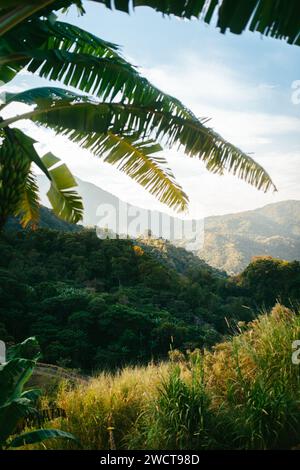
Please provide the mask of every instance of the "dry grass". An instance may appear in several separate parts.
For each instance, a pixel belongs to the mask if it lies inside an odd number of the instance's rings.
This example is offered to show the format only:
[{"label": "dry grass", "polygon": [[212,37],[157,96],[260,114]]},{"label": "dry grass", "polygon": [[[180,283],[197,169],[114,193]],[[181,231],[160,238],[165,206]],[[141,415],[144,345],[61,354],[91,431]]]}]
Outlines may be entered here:
[{"label": "dry grass", "polygon": [[[100,374],[88,383],[71,388],[65,383],[61,385],[56,399],[57,405],[65,410],[67,417],[55,420],[50,424],[76,434],[84,449],[165,448],[192,448],[196,449],[223,448],[290,448],[300,443],[300,367],[291,363],[292,342],[300,337],[300,316],[277,304],[269,315],[263,315],[245,327],[239,334],[228,341],[218,345],[210,352],[195,352],[185,355],[174,351],[169,362],[145,367],[126,368],[116,374]],[[46,448],[59,448],[66,446],[65,442],[49,442]]]}]

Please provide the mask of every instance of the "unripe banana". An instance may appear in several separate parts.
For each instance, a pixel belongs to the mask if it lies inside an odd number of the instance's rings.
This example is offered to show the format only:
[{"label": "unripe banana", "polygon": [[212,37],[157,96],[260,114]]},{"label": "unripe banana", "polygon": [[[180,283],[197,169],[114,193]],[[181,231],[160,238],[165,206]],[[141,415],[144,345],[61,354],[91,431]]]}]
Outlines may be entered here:
[{"label": "unripe banana", "polygon": [[0,220],[4,220],[9,216],[15,214],[17,210],[25,188],[26,181],[30,167],[31,162],[21,149],[14,146],[7,140],[4,140],[0,148]]}]

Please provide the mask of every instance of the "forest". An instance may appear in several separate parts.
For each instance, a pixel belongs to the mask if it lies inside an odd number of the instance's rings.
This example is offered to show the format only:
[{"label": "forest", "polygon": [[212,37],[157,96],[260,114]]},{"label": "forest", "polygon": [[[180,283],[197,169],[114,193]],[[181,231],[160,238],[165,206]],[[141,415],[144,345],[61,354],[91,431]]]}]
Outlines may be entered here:
[{"label": "forest", "polygon": [[[12,449],[37,450],[97,450],[97,464],[102,451],[161,450],[199,450],[300,449],[300,308],[299,215],[298,126],[299,86],[296,51],[300,43],[299,0],[173,0],[13,0],[0,3],[0,451]],[[102,197],[93,197],[89,208],[77,177],[98,183],[100,194],[106,192],[115,209],[119,196],[125,202],[136,201],[148,210],[160,207],[184,217],[192,215],[194,205],[205,226],[204,252],[188,253],[184,248],[185,236],[177,248],[162,238],[133,235],[132,239],[97,238],[94,222],[87,222],[88,213],[98,216],[98,205],[106,203]],[[23,460],[22,452],[4,453]],[[43,192],[41,178],[47,183]]]},{"label": "forest", "polygon": [[[289,307],[297,308],[300,297],[300,262],[287,262],[267,257],[254,259],[244,271],[237,276],[230,277],[200,262],[191,254],[180,248],[170,247],[167,241],[151,239],[143,243],[138,240],[99,240],[93,230],[85,229],[75,233],[48,229],[41,229],[34,231],[8,231],[1,235],[0,250],[0,336],[9,344],[19,342],[30,336],[36,336],[41,348],[43,362],[56,364],[88,373],[165,359],[169,351],[177,349],[183,351],[208,348],[234,334],[239,326],[254,319],[259,311],[271,309],[277,301]],[[164,257],[167,247],[169,259]]]}]

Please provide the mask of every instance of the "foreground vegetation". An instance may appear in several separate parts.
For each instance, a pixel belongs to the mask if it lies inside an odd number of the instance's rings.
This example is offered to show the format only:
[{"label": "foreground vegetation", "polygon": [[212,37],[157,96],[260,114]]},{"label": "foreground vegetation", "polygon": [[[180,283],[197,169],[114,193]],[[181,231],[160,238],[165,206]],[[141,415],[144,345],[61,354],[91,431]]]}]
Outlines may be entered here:
[{"label": "foreground vegetation", "polygon": [[39,356],[39,349],[35,338],[29,338],[22,343],[17,345],[9,349],[5,364],[0,363],[0,450],[22,447],[26,444],[34,444],[42,442],[48,439],[76,439],[70,434],[57,429],[38,429],[16,436],[17,430],[24,427],[25,420],[37,415],[38,411],[35,407],[35,403],[42,392],[38,389],[32,389],[23,390],[31,376]]},{"label": "foreground vegetation", "polygon": [[[74,387],[65,383],[61,385],[55,398],[56,405],[65,410],[67,416],[52,421],[50,426],[56,426],[77,436],[85,449],[234,449],[268,449],[293,448],[300,444],[300,366],[292,363],[292,342],[300,337],[300,315],[278,304],[267,314],[262,315],[247,325],[240,325],[239,333],[226,342],[219,344],[211,351],[195,351],[184,355],[178,351],[170,352],[170,361],[145,367],[126,368],[115,374],[103,373],[84,384]],[[45,448],[75,448],[73,443],[48,441]],[[53,406],[53,395],[48,400]],[[45,398],[42,406],[48,405]]]},{"label": "foreground vegetation", "polygon": [[[23,90],[19,93],[6,93],[0,107],[0,230],[1,232],[9,216],[19,216],[24,227],[31,223],[37,225],[39,218],[39,189],[32,167],[35,163],[51,183],[47,196],[55,213],[62,219],[76,223],[83,218],[83,205],[81,197],[75,190],[77,182],[65,164],[50,152],[40,156],[33,145],[37,142],[20,129],[15,128],[14,124],[23,119],[39,124],[72,141],[122,171],[168,206],[178,211],[186,211],[188,207],[188,196],[177,182],[166,158],[161,155],[162,148],[180,147],[184,154],[203,161],[208,171],[222,175],[225,170],[261,190],[277,190],[268,173],[246,153],[228,142],[206,125],[207,119],[198,119],[193,112],[176,99],[156,88],[133,67],[120,53],[119,47],[73,25],[58,20],[53,11],[65,10],[74,1],[56,0],[43,2],[40,7],[35,6],[23,9],[20,1],[14,1],[13,12],[6,6],[0,8],[1,61],[0,68],[0,82],[6,84],[24,71],[54,82],[56,86],[45,86]],[[2,112],[10,103],[20,103],[30,106],[26,112],[7,118]],[[77,6],[82,14],[84,9],[80,1],[76,0]]]}]

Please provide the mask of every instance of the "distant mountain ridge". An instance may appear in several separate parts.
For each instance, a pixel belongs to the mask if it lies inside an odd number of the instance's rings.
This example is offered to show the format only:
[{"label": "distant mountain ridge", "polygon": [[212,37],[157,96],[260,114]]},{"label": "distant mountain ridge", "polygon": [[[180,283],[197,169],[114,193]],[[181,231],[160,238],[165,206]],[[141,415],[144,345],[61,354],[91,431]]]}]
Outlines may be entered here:
[{"label": "distant mountain ridge", "polygon": [[[254,210],[224,215],[204,218],[204,243],[202,248],[193,252],[211,266],[227,273],[234,274],[241,272],[249,263],[254,256],[269,256],[281,258],[290,261],[295,259],[300,261],[300,201],[294,200],[273,203]],[[84,213],[83,226],[94,226],[99,222],[97,211],[99,204],[109,204],[117,207],[120,201],[117,197],[91,183],[83,181],[77,178],[78,186],[78,192],[82,195],[84,206]],[[39,177],[38,181],[42,197],[42,203],[46,204],[47,183],[45,177]],[[183,249],[186,245],[184,240],[179,244]],[[129,205],[134,210],[139,208]]]},{"label": "distant mountain ridge", "polygon": [[270,204],[255,210],[220,216],[209,217],[205,219],[205,239],[203,249],[198,251],[198,255],[210,265],[226,271],[230,274],[238,273],[247,266],[253,256],[270,256],[285,259],[289,261],[300,259],[300,201],[292,200]]}]

